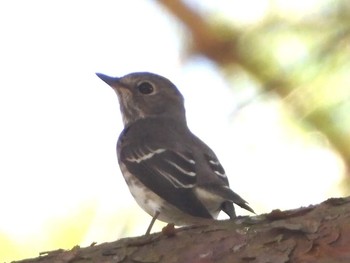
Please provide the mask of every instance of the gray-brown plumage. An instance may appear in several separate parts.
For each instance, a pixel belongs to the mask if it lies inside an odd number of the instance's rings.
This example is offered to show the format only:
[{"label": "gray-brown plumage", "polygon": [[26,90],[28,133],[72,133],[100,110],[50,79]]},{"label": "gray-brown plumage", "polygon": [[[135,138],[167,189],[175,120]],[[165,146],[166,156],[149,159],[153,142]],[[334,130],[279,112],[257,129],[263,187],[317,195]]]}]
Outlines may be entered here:
[{"label": "gray-brown plumage", "polygon": [[216,219],[221,210],[228,214],[231,219],[235,217],[234,203],[249,211],[254,212],[247,204],[247,202],[229,188],[229,184],[223,168],[212,150],[189,130],[186,120],[183,97],[174,84],[164,77],[152,73],[143,72],[139,73],[132,73],[120,78],[116,78],[97,73],[100,78],[114,89],[118,97],[125,128],[120,135],[117,145],[117,152],[120,168],[132,194],[139,205],[154,218],[147,232],[149,232],[155,219],[178,225],[184,225],[195,224],[200,218]]}]

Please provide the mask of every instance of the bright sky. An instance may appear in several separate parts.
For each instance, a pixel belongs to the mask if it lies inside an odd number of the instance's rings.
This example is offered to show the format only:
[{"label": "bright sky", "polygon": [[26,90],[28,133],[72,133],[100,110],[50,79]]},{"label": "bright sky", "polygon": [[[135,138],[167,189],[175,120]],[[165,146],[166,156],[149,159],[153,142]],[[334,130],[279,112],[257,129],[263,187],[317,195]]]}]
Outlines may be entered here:
[{"label": "bright sky", "polygon": [[[126,235],[139,235],[144,233],[150,218],[133,200],[119,171],[115,150],[115,144],[122,127],[117,98],[111,89],[95,76],[95,72],[119,76],[136,71],[150,71],[166,76],[176,84],[185,96],[189,123],[193,131],[213,148],[226,169],[233,189],[245,198],[258,213],[267,212],[275,208],[293,208],[319,202],[333,195],[339,181],[342,167],[339,159],[331,152],[304,138],[298,136],[300,131],[285,120],[282,106],[276,99],[269,102],[259,102],[232,117],[232,113],[237,105],[236,94],[215,70],[214,66],[204,60],[197,60],[183,64],[180,54],[180,29],[154,1],[131,0],[122,2],[111,0],[98,1],[86,0],[73,1],[19,0],[0,2],[0,74],[0,203],[2,214],[0,218],[0,242],[5,249],[0,252],[0,261],[17,259],[27,256],[36,256],[39,252],[60,247],[69,248],[76,244],[87,245],[93,242],[111,241]],[[321,136],[309,136],[324,141]],[[72,239],[66,244],[67,234]]]}]

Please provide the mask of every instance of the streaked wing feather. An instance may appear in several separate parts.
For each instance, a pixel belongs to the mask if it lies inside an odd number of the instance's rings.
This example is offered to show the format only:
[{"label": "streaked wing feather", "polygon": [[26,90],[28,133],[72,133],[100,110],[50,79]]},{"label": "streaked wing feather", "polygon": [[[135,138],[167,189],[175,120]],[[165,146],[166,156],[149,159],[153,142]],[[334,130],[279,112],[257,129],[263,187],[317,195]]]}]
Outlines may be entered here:
[{"label": "streaked wing feather", "polygon": [[128,170],[134,175],[148,188],[170,203],[174,205],[183,211],[197,217],[212,218],[210,214],[202,203],[198,199],[192,190],[196,183],[196,170],[194,158],[190,152],[177,152],[173,150],[165,149],[154,147],[147,147],[137,147],[129,148],[121,151],[121,161],[123,161]]},{"label": "streaked wing feather", "polygon": [[226,175],[223,167],[219,161],[215,156],[207,154],[204,154],[204,155],[209,166],[212,170],[214,174],[215,174],[223,181],[228,185],[228,179]]}]

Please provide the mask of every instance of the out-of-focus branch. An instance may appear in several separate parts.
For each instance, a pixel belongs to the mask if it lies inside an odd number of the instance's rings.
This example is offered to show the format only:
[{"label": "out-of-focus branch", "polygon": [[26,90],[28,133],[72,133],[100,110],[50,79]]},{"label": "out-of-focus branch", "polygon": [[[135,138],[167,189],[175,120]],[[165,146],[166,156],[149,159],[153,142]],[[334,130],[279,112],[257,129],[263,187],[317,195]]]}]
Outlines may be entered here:
[{"label": "out-of-focus branch", "polygon": [[[262,88],[266,91],[272,91],[279,95],[282,99],[287,98],[286,103],[298,114],[303,117],[303,120],[327,136],[332,146],[337,150],[344,160],[349,172],[350,170],[350,135],[346,135],[331,125],[332,113],[327,111],[314,111],[310,114],[310,105],[305,105],[305,97],[299,96],[298,92],[294,92],[299,84],[293,78],[292,74],[288,75],[279,69],[271,65],[269,56],[261,57],[257,58],[257,54],[246,46],[255,47],[254,38],[249,38],[245,32],[234,29],[228,29],[228,26],[222,31],[222,25],[214,25],[208,22],[205,18],[195,11],[179,0],[157,0],[182,22],[192,37],[192,50],[196,53],[200,54],[212,60],[223,69],[233,64],[237,64],[262,84]],[[321,47],[319,51],[315,50],[315,57],[318,58],[319,52],[325,48]]]},{"label": "out-of-focus branch", "polygon": [[225,65],[229,63],[233,63],[236,59],[236,42],[237,38],[235,38],[236,34],[231,30],[225,31],[208,23],[203,17],[189,8],[181,1],[163,0],[159,0],[164,6],[184,24],[191,34],[193,43],[192,50],[195,53],[201,54],[216,62],[220,65]]}]

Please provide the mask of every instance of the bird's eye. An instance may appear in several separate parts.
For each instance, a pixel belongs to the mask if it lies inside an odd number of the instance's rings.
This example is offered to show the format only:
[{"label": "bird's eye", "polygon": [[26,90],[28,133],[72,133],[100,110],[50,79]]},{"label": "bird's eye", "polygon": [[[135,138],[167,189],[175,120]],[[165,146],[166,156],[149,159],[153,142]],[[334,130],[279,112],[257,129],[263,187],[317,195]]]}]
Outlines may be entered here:
[{"label": "bird's eye", "polygon": [[139,83],[137,87],[139,91],[143,94],[151,94],[154,90],[154,88],[152,84],[148,82],[143,82]]}]

